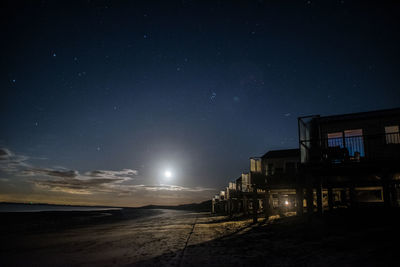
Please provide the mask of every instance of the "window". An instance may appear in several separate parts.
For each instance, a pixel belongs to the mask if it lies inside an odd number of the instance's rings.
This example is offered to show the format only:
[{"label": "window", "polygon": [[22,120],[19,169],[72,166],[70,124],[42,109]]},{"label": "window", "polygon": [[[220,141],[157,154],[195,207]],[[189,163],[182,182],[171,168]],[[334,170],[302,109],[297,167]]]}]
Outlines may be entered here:
[{"label": "window", "polygon": [[333,133],[328,133],[328,146],[331,147],[338,147],[343,148],[344,144],[343,143],[343,133],[341,132],[337,132]]},{"label": "window", "polygon": [[385,129],[386,143],[389,144],[400,144],[400,141],[399,126],[397,125],[393,126],[386,126]]},{"label": "window", "polygon": [[360,156],[364,156],[363,132],[362,129],[355,129],[353,130],[346,130],[344,131],[345,139],[345,145],[348,150],[350,156],[354,156],[356,155]]},{"label": "window", "polygon": [[364,156],[364,155],[363,133],[362,129],[355,129],[351,130],[345,130],[341,132],[328,133],[328,147],[346,148],[347,151],[349,156],[353,156],[357,155],[360,156]]}]

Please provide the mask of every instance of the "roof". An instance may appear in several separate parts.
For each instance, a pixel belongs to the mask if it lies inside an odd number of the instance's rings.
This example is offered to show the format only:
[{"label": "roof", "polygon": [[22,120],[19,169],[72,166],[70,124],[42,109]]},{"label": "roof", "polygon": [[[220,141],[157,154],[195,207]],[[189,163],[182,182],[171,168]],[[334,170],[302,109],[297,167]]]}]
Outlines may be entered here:
[{"label": "roof", "polygon": [[391,109],[388,109],[371,111],[355,113],[342,114],[326,116],[321,116],[314,119],[320,122],[332,121],[336,121],[352,119],[358,119],[369,118],[386,116],[395,115],[399,115],[400,113],[400,108],[395,108]]},{"label": "roof", "polygon": [[300,155],[300,150],[298,149],[288,149],[284,150],[275,150],[269,151],[262,156],[262,158],[288,158],[299,157]]}]

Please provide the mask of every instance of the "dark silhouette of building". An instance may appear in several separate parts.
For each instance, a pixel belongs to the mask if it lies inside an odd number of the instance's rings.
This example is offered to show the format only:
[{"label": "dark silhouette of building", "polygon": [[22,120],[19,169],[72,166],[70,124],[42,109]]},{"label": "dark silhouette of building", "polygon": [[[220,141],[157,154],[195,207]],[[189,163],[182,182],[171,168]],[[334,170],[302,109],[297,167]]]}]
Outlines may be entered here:
[{"label": "dark silhouette of building", "polygon": [[311,214],[314,210],[314,202],[316,202],[318,212],[322,213],[324,209],[323,201],[324,197],[324,189],[326,189],[326,198],[330,209],[340,205],[352,207],[368,202],[383,203],[387,206],[397,206],[399,198],[400,144],[399,126],[400,122],[400,109],[392,109],[322,117],[318,115],[298,118],[300,154],[300,175],[297,182],[298,212],[302,214],[303,193],[306,188],[307,210]]}]

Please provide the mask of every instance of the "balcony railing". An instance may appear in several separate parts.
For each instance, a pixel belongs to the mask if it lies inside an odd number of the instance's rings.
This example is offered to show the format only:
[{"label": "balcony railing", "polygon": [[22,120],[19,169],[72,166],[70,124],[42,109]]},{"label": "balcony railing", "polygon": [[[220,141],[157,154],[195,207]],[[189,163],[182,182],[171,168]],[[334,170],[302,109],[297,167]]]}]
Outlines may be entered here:
[{"label": "balcony railing", "polygon": [[300,147],[302,155],[302,163],[313,162],[328,162],[333,163],[358,162],[376,160],[381,160],[400,159],[400,132],[375,135],[365,135],[334,138],[313,139],[307,140],[300,140]]}]

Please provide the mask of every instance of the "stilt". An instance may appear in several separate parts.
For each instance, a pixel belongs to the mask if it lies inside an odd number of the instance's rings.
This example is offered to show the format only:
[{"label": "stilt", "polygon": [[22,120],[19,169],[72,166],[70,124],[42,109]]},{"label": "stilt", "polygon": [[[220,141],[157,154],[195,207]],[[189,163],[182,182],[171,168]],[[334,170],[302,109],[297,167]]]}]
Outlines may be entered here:
[{"label": "stilt", "polygon": [[302,177],[297,177],[297,180],[296,185],[297,183],[296,190],[296,215],[301,216],[303,215],[304,203],[304,189],[303,182],[301,178]]},{"label": "stilt", "polygon": [[327,189],[328,187],[328,203],[329,211],[333,211],[334,206],[334,202],[333,191],[332,185],[328,184]]},{"label": "stilt", "polygon": [[383,198],[384,202],[384,206],[387,208],[391,207],[390,187],[389,180],[388,182],[387,175],[385,175],[382,180]]},{"label": "stilt", "polygon": [[346,205],[347,207],[347,190],[348,189],[344,188],[340,191],[340,200],[342,205]]},{"label": "stilt", "polygon": [[253,219],[253,223],[257,223],[258,219],[257,220],[258,214],[258,206],[257,191],[255,187],[253,186],[252,202],[253,210],[252,208],[253,212],[252,211]]},{"label": "stilt", "polygon": [[245,195],[243,195],[243,211],[245,215],[248,215],[248,209],[247,196]]},{"label": "stilt", "polygon": [[356,185],[352,184],[349,189],[350,205],[351,208],[356,208],[356,202],[357,204],[356,199],[355,186]]},{"label": "stilt", "polygon": [[265,201],[264,210],[265,217],[268,221],[268,219],[271,214],[271,199],[270,199],[271,197],[270,190],[266,189],[265,197]]},{"label": "stilt", "polygon": [[306,194],[307,208],[307,212],[310,217],[313,214],[314,210],[313,202],[314,198],[313,193],[313,186],[312,176],[307,176],[306,187]]},{"label": "stilt", "polygon": [[316,190],[317,202],[317,206],[318,214],[321,215],[323,214],[323,210],[322,195],[322,181],[320,177],[318,177],[317,180]]}]

